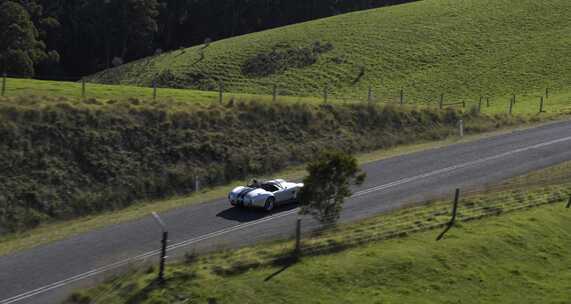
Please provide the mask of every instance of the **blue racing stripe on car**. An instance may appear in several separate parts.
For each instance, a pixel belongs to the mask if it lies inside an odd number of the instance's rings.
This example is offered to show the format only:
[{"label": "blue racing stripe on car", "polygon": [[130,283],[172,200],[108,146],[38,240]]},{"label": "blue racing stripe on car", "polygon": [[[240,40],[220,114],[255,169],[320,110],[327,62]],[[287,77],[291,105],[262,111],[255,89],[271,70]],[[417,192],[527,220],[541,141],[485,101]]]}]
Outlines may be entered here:
[{"label": "blue racing stripe on car", "polygon": [[237,198],[237,202],[242,203],[243,205],[243,200],[246,195],[256,189],[254,188],[248,188],[243,190],[238,194]]}]

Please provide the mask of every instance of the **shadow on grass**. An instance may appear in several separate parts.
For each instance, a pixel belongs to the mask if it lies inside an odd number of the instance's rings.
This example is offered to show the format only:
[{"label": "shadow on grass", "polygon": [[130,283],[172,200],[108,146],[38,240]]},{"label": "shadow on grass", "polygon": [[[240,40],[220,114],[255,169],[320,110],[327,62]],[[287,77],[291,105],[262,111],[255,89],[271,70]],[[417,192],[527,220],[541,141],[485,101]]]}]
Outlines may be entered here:
[{"label": "shadow on grass", "polygon": [[276,256],[264,262],[252,260],[239,260],[235,262],[231,265],[227,267],[215,266],[212,269],[213,273],[219,276],[228,277],[238,275],[246,272],[250,270],[265,266],[278,267],[284,267],[284,269],[278,272],[281,272],[297,262],[299,259],[293,252],[289,252],[282,255]]},{"label": "shadow on grass", "polygon": [[265,282],[269,281],[286,270],[290,267],[297,263],[299,261],[299,257],[294,255],[290,255],[292,256],[287,256],[280,259],[275,260],[272,264],[278,266],[283,266],[279,270],[271,274],[263,280]]}]

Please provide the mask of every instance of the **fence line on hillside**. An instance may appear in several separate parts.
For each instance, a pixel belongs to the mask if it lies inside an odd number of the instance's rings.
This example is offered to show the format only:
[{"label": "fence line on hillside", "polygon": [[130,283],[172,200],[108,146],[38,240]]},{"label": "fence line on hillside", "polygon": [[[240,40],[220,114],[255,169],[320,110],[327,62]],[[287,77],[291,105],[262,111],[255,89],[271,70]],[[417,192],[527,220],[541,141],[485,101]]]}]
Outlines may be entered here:
[{"label": "fence line on hillside", "polygon": [[[335,89],[329,85],[324,85],[320,92],[310,96],[296,96],[280,94],[280,86],[276,83],[259,82],[260,86],[268,88],[266,94],[233,93],[225,91],[226,86],[223,81],[219,81],[216,88],[211,91],[194,91],[207,101],[221,103],[243,99],[266,99],[273,102],[286,101],[300,101],[318,103],[355,103],[388,104],[398,106],[417,106],[432,107],[441,109],[459,107],[465,109],[469,108],[478,111],[503,102],[499,99],[485,94],[471,98],[451,97],[444,92],[436,96],[421,97],[415,96],[408,96],[405,88],[383,91],[388,92],[393,91],[394,95],[388,93],[382,94],[370,84],[365,92],[358,92],[352,95],[345,95],[341,93],[337,93]],[[124,98],[137,98],[154,100],[161,99],[175,99],[198,98],[196,97],[185,97],[185,89],[173,89],[160,86],[154,79],[149,86],[131,86],[91,83],[84,77],[64,77],[54,76],[48,77],[52,81],[65,81],[75,88],[65,88],[67,93],[55,94],[53,88],[46,89],[47,94],[62,97],[74,96],[80,99],[93,98],[119,99]],[[27,78],[22,75],[9,74],[3,73],[2,78],[0,96],[13,96],[32,95],[25,92],[42,92],[42,88],[37,84],[29,84],[11,85],[11,79]],[[546,88],[545,93],[540,96],[536,96],[538,113],[544,113],[550,94],[550,89]],[[511,115],[517,108],[517,95],[513,94],[509,99],[505,99],[506,113]],[[93,85],[100,87],[94,90],[104,91],[92,94]],[[137,93],[133,93],[135,89],[141,90]],[[118,92],[120,96],[114,96]]]}]

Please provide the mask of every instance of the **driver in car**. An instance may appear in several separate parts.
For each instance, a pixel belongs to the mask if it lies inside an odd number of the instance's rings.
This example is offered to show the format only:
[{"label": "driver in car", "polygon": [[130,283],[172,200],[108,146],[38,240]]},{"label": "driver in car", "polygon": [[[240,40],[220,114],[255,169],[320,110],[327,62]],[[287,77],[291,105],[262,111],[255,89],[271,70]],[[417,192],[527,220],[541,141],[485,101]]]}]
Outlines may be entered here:
[{"label": "driver in car", "polygon": [[251,183],[249,183],[251,184],[247,186],[249,187],[254,188],[258,188],[262,185],[255,179],[252,179]]}]

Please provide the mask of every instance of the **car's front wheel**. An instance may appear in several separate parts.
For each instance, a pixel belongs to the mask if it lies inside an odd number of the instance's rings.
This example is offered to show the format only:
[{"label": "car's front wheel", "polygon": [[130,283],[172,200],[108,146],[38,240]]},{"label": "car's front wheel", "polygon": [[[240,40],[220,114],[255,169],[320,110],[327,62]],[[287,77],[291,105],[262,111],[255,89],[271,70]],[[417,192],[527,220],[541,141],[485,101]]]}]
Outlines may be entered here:
[{"label": "car's front wheel", "polygon": [[269,212],[273,210],[275,207],[275,198],[271,197],[267,199],[264,206],[265,211]]}]

